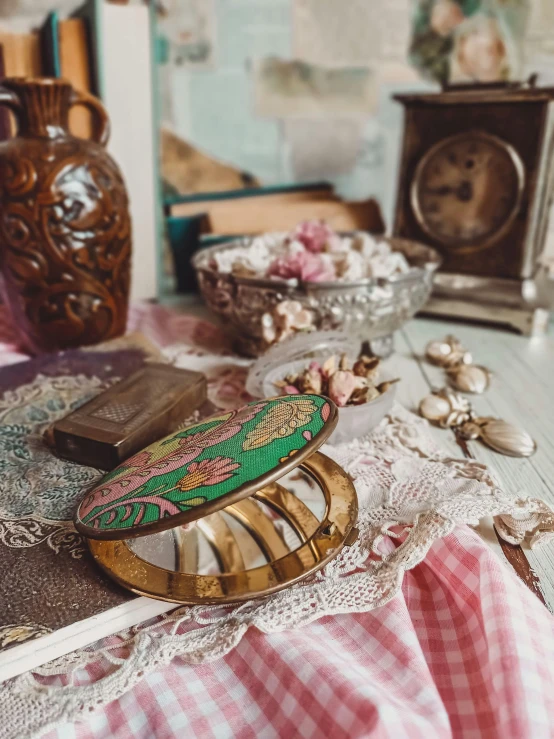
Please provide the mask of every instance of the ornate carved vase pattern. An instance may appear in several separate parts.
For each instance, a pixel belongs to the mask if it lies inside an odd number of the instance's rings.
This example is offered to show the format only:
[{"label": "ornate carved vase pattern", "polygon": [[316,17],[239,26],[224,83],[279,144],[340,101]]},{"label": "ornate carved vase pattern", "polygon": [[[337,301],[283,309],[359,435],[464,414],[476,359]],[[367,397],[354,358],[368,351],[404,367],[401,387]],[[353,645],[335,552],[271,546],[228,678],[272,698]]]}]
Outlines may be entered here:
[{"label": "ornate carved vase pattern", "polygon": [[[105,149],[109,134],[109,120],[101,103],[92,96],[74,91],[70,84],[56,79],[13,79],[4,80],[0,93],[0,105],[8,106],[14,113],[18,126],[18,135],[0,144],[0,264],[3,276],[3,295],[24,344],[33,351],[53,350],[94,343],[122,334],[126,324],[130,275],[131,229],[127,195],[120,171]],[[72,136],[68,129],[68,116],[71,105],[87,106],[93,114],[93,138],[88,140]]]}]

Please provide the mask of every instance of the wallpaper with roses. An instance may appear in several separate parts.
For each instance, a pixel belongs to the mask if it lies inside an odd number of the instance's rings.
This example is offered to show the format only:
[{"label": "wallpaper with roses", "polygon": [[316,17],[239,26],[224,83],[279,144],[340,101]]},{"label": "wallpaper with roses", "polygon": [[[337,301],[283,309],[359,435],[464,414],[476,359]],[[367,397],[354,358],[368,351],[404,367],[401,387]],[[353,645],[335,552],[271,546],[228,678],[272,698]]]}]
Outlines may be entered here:
[{"label": "wallpaper with roses", "polygon": [[410,60],[424,76],[441,83],[464,82],[495,82],[517,77],[521,70],[523,62],[523,46],[530,10],[530,0],[417,0],[414,15],[414,27],[410,53]]}]

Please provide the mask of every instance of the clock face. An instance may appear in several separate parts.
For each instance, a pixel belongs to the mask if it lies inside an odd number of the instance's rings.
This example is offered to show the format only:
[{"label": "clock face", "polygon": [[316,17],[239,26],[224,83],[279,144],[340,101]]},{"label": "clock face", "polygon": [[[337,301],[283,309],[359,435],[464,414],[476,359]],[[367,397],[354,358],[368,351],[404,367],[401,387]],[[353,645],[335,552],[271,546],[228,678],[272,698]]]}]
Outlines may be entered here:
[{"label": "clock face", "polygon": [[432,237],[445,246],[457,251],[477,251],[493,244],[509,227],[518,212],[524,183],[524,165],[514,148],[498,138],[481,132],[470,132],[448,138],[431,148],[419,163],[413,180],[411,195],[413,209],[420,226]]}]

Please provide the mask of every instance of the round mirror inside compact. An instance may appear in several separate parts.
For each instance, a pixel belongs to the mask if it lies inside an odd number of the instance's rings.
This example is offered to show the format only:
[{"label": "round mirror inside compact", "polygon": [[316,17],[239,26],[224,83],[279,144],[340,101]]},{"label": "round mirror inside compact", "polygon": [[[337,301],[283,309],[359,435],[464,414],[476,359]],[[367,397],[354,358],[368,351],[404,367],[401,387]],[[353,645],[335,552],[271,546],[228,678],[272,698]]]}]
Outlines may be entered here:
[{"label": "round mirror inside compact", "polygon": [[85,535],[95,560],[114,580],[134,592],[167,601],[189,604],[229,603],[266,595],[288,586],[318,570],[356,538],[357,497],[351,479],[338,464],[317,450],[336,427],[337,408],[329,399],[313,395],[297,395],[293,397],[262,399],[235,411],[224,412],[162,439],[118,466],[82,499],[74,522]]},{"label": "round mirror inside compact", "polygon": [[193,523],[156,534],[126,541],[128,548],[145,561],[170,570],[201,575],[214,575],[242,571],[262,566],[296,550],[315,533],[325,515],[326,505],[323,491],[315,479],[304,469],[298,468],[276,482],[262,489],[249,498],[204,517]]},{"label": "round mirror inside compact", "polygon": [[134,592],[163,600],[191,604],[221,604],[245,600],[275,592],[300,580],[319,569],[337,555],[343,546],[351,544],[356,538],[357,499],[350,477],[332,460],[317,451],[298,467],[245,498],[190,523],[153,534],[127,540],[89,540],[89,545],[96,560],[115,580]]}]

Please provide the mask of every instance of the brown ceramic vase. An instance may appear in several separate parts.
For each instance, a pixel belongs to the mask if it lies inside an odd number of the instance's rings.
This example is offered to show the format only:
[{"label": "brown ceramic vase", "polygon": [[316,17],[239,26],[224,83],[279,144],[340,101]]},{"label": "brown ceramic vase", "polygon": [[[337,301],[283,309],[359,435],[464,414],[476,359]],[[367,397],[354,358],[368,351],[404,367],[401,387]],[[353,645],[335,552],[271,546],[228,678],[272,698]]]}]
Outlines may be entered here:
[{"label": "brown ceramic vase", "polygon": [[[3,297],[23,343],[32,351],[48,351],[91,344],[123,334],[126,323],[130,276],[131,230],[127,195],[120,171],[105,149],[109,134],[108,116],[100,102],[91,95],[76,92],[69,83],[54,78],[26,79],[4,79],[0,92],[0,104],[12,110],[17,122],[17,136],[0,143],[0,264],[3,281]],[[92,136],[91,140],[74,137],[68,130],[69,109],[74,105],[84,105],[92,111]]]}]

